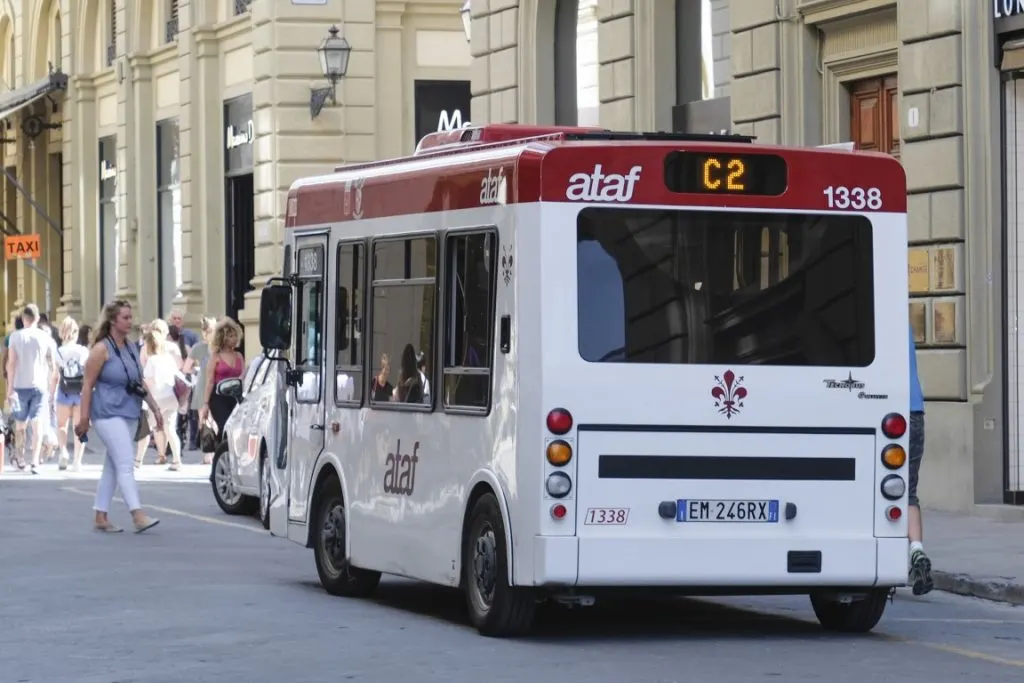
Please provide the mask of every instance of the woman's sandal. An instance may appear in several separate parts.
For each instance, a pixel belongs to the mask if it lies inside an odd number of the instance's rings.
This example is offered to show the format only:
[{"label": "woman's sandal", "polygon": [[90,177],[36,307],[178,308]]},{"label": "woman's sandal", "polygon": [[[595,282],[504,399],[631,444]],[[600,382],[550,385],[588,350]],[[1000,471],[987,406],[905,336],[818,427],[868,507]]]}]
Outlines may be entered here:
[{"label": "woman's sandal", "polygon": [[160,519],[154,518],[147,518],[143,524],[136,523],[134,524],[135,528],[135,533],[141,533],[159,524]]},{"label": "woman's sandal", "polygon": [[108,533],[119,533],[123,532],[123,529],[112,524],[108,522],[105,524],[95,524],[94,529],[99,532]]}]

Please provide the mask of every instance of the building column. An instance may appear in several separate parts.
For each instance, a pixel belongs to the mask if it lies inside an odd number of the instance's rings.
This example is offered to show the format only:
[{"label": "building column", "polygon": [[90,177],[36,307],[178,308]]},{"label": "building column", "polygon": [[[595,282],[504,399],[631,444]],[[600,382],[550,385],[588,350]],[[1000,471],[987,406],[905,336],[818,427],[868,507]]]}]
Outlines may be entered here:
[{"label": "building column", "polygon": [[137,274],[134,280],[137,298],[138,316],[147,321],[164,316],[168,312],[162,310],[158,299],[160,268],[158,261],[158,225],[155,115],[152,70],[149,58],[144,56],[132,56],[128,61],[131,84],[131,98],[132,134],[128,141],[134,151],[135,164],[125,167],[124,174],[132,176],[133,189],[127,211],[132,217],[131,228],[134,238],[128,260],[137,266]]},{"label": "building column", "polygon": [[[711,19],[714,97],[722,97],[729,96],[731,92],[730,84],[732,76],[732,65],[731,52],[732,36],[730,18],[730,0],[710,0]],[[744,11],[743,6],[739,4],[745,0],[731,0],[737,3],[737,10]]]},{"label": "building column", "polygon": [[743,0],[743,11],[730,11],[732,37],[731,41],[732,61],[731,101],[733,130],[736,134],[756,136],[759,143],[777,144],[781,139],[782,97],[782,78],[779,54],[780,28],[776,13],[777,2],[773,0]]},{"label": "building column", "polygon": [[65,163],[65,202],[68,208],[70,226],[65,239],[66,289],[61,301],[62,313],[80,320],[87,311],[91,314],[99,300],[102,277],[99,271],[99,232],[97,204],[99,193],[99,155],[96,131],[98,126],[97,119],[96,89],[90,77],[77,76],[70,79],[66,101],[71,108],[70,134],[64,137]]},{"label": "building column", "polygon": [[207,14],[216,9],[212,4],[183,0],[179,6],[178,58],[180,84],[179,143],[179,171],[181,195],[183,262],[181,297],[174,302],[186,312],[186,325],[196,328],[200,317],[222,312],[225,298],[224,277],[205,282],[205,274],[219,272],[217,265],[224,263],[224,189],[222,154],[204,154],[204,150],[220,150],[223,146],[223,103],[221,99],[219,49],[215,32],[209,29]]},{"label": "building column", "polygon": [[[404,40],[403,21],[406,6],[404,2],[377,2],[376,47],[375,53],[376,69],[378,73],[394,69],[396,64],[399,72],[399,78],[375,78],[376,102],[405,102],[406,85],[401,76],[401,66],[405,57],[403,49]],[[379,131],[400,131],[402,133],[376,136],[376,159],[396,158],[407,154],[418,142],[412,129],[415,125],[415,114],[411,116],[406,107],[381,107],[376,109],[376,126]],[[346,109],[350,100],[357,106],[374,106],[373,92],[365,87],[365,78],[352,83],[347,79],[338,85],[345,94]]]},{"label": "building column", "polygon": [[120,84],[117,90],[118,125],[117,130],[117,198],[116,202],[119,227],[118,269],[119,267],[117,298],[129,301],[134,309],[139,308],[139,264],[136,257],[136,245],[138,241],[139,225],[134,199],[138,186],[138,180],[135,171],[140,159],[135,146],[135,132],[137,124],[134,103],[134,84],[130,75],[123,72],[129,69],[123,59],[130,41],[127,30],[129,23],[129,13],[125,2],[118,0],[116,9],[118,33],[115,37],[116,53],[114,68],[119,75]]},{"label": "building column", "polygon": [[[554,0],[488,0],[471,0],[471,52],[473,59],[471,70],[471,122],[535,123],[539,120],[538,109],[543,107],[553,112],[554,102],[538,102],[548,93],[545,87],[538,92],[539,82],[550,83],[554,74],[538,70],[547,68],[548,60],[538,65],[538,52],[553,56],[553,45],[538,47],[537,42],[537,28],[538,2],[554,4]],[[553,26],[547,29],[553,35]]]},{"label": "building column", "polygon": [[[259,352],[257,329],[261,290],[269,278],[281,272],[283,226],[288,189],[296,179],[320,173],[349,157],[349,141],[345,133],[344,106],[327,104],[316,119],[311,119],[308,113],[310,87],[324,86],[315,50],[331,25],[336,25],[352,46],[347,79],[373,78],[375,65],[373,51],[375,15],[374,4],[359,0],[328,0],[321,6],[297,6],[281,2],[256,2],[252,6],[254,69],[253,107],[256,138],[254,145],[255,275],[239,320],[246,329],[246,355],[251,356]],[[309,54],[303,61],[309,68],[309,87],[297,87],[293,75],[296,62],[282,61],[281,54]]]}]

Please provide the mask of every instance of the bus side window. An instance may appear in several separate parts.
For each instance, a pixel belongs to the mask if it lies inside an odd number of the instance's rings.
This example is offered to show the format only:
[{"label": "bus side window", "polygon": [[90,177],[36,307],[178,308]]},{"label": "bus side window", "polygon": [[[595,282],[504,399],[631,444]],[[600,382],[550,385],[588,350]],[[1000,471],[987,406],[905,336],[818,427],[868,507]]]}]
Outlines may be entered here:
[{"label": "bus side window", "polygon": [[494,231],[471,233],[457,233],[447,237],[444,291],[443,388],[442,394],[446,410],[469,410],[475,412],[488,411],[491,400],[491,380],[494,350],[494,299],[497,244]]},{"label": "bus side window", "polygon": [[337,278],[338,288],[335,321],[336,326],[335,391],[335,404],[353,407],[361,407],[363,392],[363,375],[361,314],[364,292],[363,278],[364,274],[365,248],[362,243],[342,243],[338,245],[337,264]]}]

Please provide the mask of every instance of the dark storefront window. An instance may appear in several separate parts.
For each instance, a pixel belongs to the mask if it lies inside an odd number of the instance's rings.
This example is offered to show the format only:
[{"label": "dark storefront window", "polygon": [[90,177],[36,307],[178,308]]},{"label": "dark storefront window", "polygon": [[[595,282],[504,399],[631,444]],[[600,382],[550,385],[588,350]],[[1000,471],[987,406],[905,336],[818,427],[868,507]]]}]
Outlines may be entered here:
[{"label": "dark storefront window", "polygon": [[101,306],[113,299],[118,289],[119,241],[119,223],[116,204],[117,184],[117,140],[115,135],[99,139],[99,227],[101,290]]},{"label": "dark storefront window", "polygon": [[255,135],[251,94],[227,100],[224,104],[225,194],[226,222],[225,237],[226,271],[226,314],[237,320],[239,312],[244,306],[244,295],[252,289],[251,282],[255,274],[253,151]]},{"label": "dark storefront window", "polygon": [[183,280],[183,252],[181,222],[181,201],[179,175],[179,121],[175,118],[159,122],[157,126],[157,137],[158,259],[159,264],[158,293],[161,312],[167,313],[174,299],[178,294]]},{"label": "dark storefront window", "polygon": [[429,133],[441,130],[451,130],[463,127],[470,123],[471,90],[469,81],[435,81],[417,80],[414,87],[415,129],[417,142]]}]

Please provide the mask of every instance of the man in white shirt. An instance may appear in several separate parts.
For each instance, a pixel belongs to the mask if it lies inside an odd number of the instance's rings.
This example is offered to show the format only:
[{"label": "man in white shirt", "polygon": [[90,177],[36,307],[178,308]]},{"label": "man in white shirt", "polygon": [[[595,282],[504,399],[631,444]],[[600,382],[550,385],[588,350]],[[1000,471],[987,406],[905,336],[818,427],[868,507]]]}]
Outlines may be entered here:
[{"label": "man in white shirt", "polygon": [[15,449],[24,449],[27,426],[32,426],[31,453],[31,472],[37,475],[42,439],[45,431],[43,419],[49,420],[49,404],[48,397],[52,396],[59,378],[56,347],[51,336],[38,327],[39,309],[33,304],[28,304],[21,313],[23,329],[16,331],[11,337],[7,363],[8,387],[8,401],[17,402],[17,409],[14,413],[15,423]]}]

